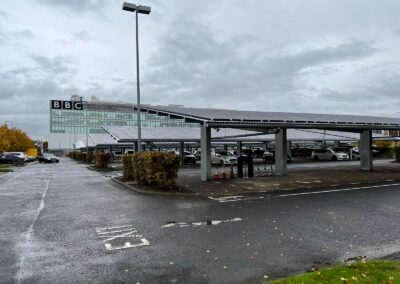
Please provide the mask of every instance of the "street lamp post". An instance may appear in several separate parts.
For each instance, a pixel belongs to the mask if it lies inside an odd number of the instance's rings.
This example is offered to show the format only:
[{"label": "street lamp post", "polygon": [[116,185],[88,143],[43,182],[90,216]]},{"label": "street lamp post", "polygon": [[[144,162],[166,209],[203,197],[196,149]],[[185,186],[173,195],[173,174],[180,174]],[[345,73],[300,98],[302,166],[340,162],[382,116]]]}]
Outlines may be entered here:
[{"label": "street lamp post", "polygon": [[137,120],[138,134],[138,138],[137,142],[138,152],[142,151],[141,150],[141,118],[140,93],[139,60],[139,51],[138,30],[138,15],[139,13],[144,14],[150,14],[151,10],[151,8],[147,6],[137,5],[125,2],[124,2],[122,6],[122,9],[129,12],[136,12],[136,57],[137,79]]}]

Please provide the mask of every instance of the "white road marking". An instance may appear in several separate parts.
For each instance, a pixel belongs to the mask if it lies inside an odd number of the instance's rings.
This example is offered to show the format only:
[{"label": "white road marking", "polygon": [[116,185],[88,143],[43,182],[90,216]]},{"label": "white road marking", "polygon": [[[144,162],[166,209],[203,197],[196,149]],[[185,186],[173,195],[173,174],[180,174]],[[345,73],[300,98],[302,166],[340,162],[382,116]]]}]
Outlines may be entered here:
[{"label": "white road marking", "polygon": [[249,200],[254,200],[263,199],[266,197],[262,196],[248,196],[236,195],[238,196],[233,196],[217,197],[213,197],[209,196],[208,198],[212,200],[217,201],[221,203],[229,202],[233,202]]},{"label": "white road marking", "polygon": [[97,228],[96,230],[97,232],[102,231],[110,230],[114,229],[118,229],[123,228],[132,227],[132,225],[123,225],[121,226],[110,227],[102,228]]},{"label": "white road marking", "polygon": [[181,228],[186,227],[196,227],[213,225],[214,226],[218,225],[222,223],[228,223],[242,221],[242,219],[240,218],[232,218],[234,219],[222,220],[224,221],[217,220],[198,222],[187,223],[183,222],[175,223],[176,222],[169,223],[161,227],[162,229],[169,228],[173,227],[178,226]]},{"label": "white road marking", "polygon": [[[40,204],[37,210],[34,218],[33,221],[29,227],[27,232],[25,236],[25,240],[24,244],[26,244],[30,242],[31,241],[34,227],[38,219],[41,212],[45,207],[45,198],[47,193],[49,189],[49,183],[52,175],[54,171],[54,166],[53,166],[51,171],[46,182],[45,189],[42,194]],[[16,276],[17,280],[17,283],[21,283],[22,275],[23,277],[23,269],[25,260],[25,256],[22,256],[21,258],[18,272]],[[8,182],[15,179],[15,178],[19,176],[18,174],[17,176],[10,180]]]},{"label": "white road marking", "polygon": [[3,183],[3,185],[7,184],[12,181],[16,179],[20,176],[20,174],[16,174],[16,175]]},{"label": "white road marking", "polygon": [[[97,235],[101,238],[107,238],[103,240],[105,248],[110,251],[115,250],[120,250],[124,249],[133,248],[150,245],[150,243],[140,234],[136,234],[138,231],[131,225],[121,225],[123,226],[118,226],[101,228],[97,228],[96,231]],[[122,243],[123,241],[123,245],[119,245]]]},{"label": "white road marking", "polygon": [[142,238],[141,240],[140,238],[140,243],[135,244],[133,245],[129,242],[125,242],[123,246],[113,246],[109,243],[106,243],[105,246],[107,250],[111,251],[116,250],[120,250],[124,249],[133,248],[144,246],[149,246],[150,244],[146,239]]},{"label": "white road marking", "polygon": [[108,231],[98,231],[97,233],[98,235],[109,234],[119,233],[124,232],[130,231],[133,229],[131,228],[127,229],[120,230]]},{"label": "white road marking", "polygon": [[395,184],[376,185],[372,186],[356,187],[340,189],[329,190],[321,191],[308,192],[298,193],[286,194],[271,196],[272,197],[286,197],[295,196],[306,195],[319,194],[336,192],[347,191],[358,190],[363,189],[367,189],[383,187],[399,186],[400,184],[400,183],[397,183]]},{"label": "white road marking", "polygon": [[[209,196],[208,198],[212,200],[217,201],[221,203],[232,202],[244,201],[249,200],[256,200],[263,199],[267,197],[270,198],[285,197],[296,196],[307,195],[320,194],[338,192],[346,191],[350,191],[364,189],[378,188],[383,187],[400,186],[400,183],[396,183],[392,184],[374,185],[370,186],[356,187],[337,189],[317,191],[308,192],[292,193],[276,195],[271,195],[249,196],[251,197],[240,195],[220,197],[213,197]],[[331,187],[338,186],[340,185],[330,185]]]}]

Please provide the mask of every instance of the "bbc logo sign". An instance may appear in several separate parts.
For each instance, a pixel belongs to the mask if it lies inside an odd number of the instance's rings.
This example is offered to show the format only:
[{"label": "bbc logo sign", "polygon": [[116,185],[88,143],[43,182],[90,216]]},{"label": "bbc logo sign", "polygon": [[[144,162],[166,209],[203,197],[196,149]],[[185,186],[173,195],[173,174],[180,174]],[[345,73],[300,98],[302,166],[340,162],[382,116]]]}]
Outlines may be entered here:
[{"label": "bbc logo sign", "polygon": [[73,101],[66,101],[56,100],[52,100],[51,103],[51,108],[54,109],[74,110],[83,110],[83,106],[82,102],[78,101],[79,102]]}]

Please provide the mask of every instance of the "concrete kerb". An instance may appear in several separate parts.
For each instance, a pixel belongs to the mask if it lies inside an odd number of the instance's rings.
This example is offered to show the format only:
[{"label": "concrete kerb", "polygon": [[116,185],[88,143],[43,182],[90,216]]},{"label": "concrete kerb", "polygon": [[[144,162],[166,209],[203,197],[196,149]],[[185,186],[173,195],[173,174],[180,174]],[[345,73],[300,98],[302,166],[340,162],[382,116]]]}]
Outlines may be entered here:
[{"label": "concrete kerb", "polygon": [[146,190],[142,190],[117,179],[117,178],[114,177],[110,179],[110,180],[123,188],[135,191],[136,193],[148,195],[164,196],[169,197],[190,197],[205,198],[208,196],[205,196],[200,193],[186,192],[188,193],[170,192],[150,191]]}]

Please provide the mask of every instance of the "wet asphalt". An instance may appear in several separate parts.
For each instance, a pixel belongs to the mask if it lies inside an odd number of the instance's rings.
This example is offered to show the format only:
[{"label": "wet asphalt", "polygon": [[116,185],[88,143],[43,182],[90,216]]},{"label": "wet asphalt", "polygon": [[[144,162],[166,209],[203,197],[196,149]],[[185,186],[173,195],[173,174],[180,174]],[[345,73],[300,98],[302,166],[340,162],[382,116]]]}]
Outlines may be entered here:
[{"label": "wet asphalt", "polygon": [[[32,164],[0,177],[0,283],[254,283],[305,271],[315,267],[333,264],[354,256],[365,255],[369,258],[379,257],[400,251],[399,227],[400,215],[400,189],[398,185],[328,193],[279,197],[273,196],[257,199],[221,203],[215,200],[141,195],[117,186],[107,176],[88,170],[87,166],[68,159],[62,159],[59,164]],[[215,222],[213,226],[197,222],[230,220],[240,218],[233,222]],[[166,228],[160,228],[169,223]]]}]

